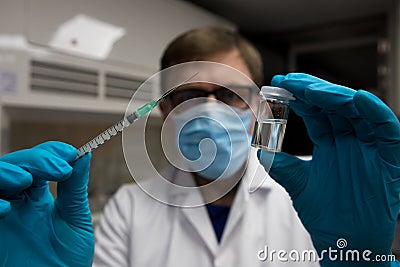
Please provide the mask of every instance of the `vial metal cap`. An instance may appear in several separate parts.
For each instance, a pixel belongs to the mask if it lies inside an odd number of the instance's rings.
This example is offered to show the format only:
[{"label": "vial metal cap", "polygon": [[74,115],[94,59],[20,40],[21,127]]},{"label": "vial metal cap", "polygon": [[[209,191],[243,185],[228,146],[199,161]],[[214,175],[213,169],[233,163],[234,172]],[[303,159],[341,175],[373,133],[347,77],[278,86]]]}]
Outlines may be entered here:
[{"label": "vial metal cap", "polygon": [[285,100],[289,101],[291,100],[295,100],[295,98],[292,93],[284,89],[279,87],[267,86],[262,86],[261,89],[260,94],[264,99],[269,98],[273,98],[281,100]]}]

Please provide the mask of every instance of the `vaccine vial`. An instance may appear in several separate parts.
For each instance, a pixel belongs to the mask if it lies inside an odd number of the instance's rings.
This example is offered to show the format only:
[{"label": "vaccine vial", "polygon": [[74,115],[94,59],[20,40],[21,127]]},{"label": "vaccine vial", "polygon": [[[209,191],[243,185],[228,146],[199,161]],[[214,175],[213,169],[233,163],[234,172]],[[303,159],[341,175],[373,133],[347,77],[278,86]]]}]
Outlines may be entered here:
[{"label": "vaccine vial", "polygon": [[281,151],[282,144],[284,137],[289,111],[290,107],[288,102],[295,99],[292,94],[288,91],[282,88],[269,86],[262,86],[260,93],[260,99],[255,126],[252,139],[252,146],[255,147],[265,149],[273,152],[277,152]]}]

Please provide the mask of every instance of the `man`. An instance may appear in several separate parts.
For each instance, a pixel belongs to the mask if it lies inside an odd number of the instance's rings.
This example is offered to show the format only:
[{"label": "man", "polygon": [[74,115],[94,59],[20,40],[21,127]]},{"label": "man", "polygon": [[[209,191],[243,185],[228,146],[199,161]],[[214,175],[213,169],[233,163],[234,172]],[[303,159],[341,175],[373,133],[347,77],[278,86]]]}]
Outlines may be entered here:
[{"label": "man", "polygon": [[[272,84],[290,90],[297,99],[292,104],[293,110],[304,118],[311,138],[315,145],[312,160],[305,162],[284,153],[276,153],[270,172],[271,177],[286,189],[301,220],[308,232],[324,266],[360,266],[360,261],[337,259],[340,254],[332,255],[343,249],[342,253],[361,251],[363,267],[373,261],[373,256],[389,254],[400,204],[399,194],[400,126],[393,113],[378,99],[363,91],[355,91],[302,73],[274,77]],[[300,223],[283,188],[269,178],[256,192],[250,194],[243,183],[253,178],[251,170],[257,169],[258,162],[253,153],[239,159],[232,170],[226,166],[232,175],[224,177],[215,164],[192,173],[180,171],[164,175],[178,184],[192,182],[191,186],[204,186],[221,177],[221,181],[230,181],[230,177],[242,180],[225,195],[202,206],[187,208],[168,206],[148,196],[139,187],[132,185],[124,186],[109,203],[96,231],[95,265],[126,266],[272,266],[299,264],[312,265],[316,262],[292,262],[298,252],[312,248],[309,237]],[[86,189],[90,154],[73,163],[77,151],[65,144],[45,143],[30,150],[20,151],[3,156],[0,160],[0,209],[2,236],[0,255],[6,265],[24,265],[28,263],[44,266],[87,266],[91,261],[93,243]],[[259,84],[263,81],[259,74],[260,66],[247,57],[254,49],[236,34],[228,31],[215,29],[200,29],[188,33],[175,40],[164,53],[162,68],[193,60],[206,60],[225,64],[239,70]],[[232,105],[215,85],[194,83],[198,89],[184,85],[176,90],[160,107],[165,120],[181,105],[200,95],[208,100],[188,108],[186,114],[194,114],[193,107],[213,118],[217,117],[228,130],[236,127],[235,121],[251,132],[246,111],[249,107]],[[177,141],[182,154],[193,161],[190,146],[185,140],[198,140],[194,129],[204,130],[197,124],[203,121],[182,115],[190,123],[180,126],[182,141]],[[183,204],[188,200],[205,198],[202,189],[188,195],[181,194],[173,195]],[[236,119],[221,117],[214,111],[221,102],[230,107],[230,111]],[[48,193],[47,180],[58,180],[58,195],[55,203]],[[264,151],[258,155],[262,165],[269,170],[271,156]],[[179,54],[184,43],[194,51],[192,55]],[[172,119],[177,126],[182,121],[177,113]],[[211,139],[213,133],[211,125],[204,135]],[[390,266],[390,261],[375,262],[378,266]],[[220,38],[225,38],[227,45],[220,49]],[[206,47],[215,48],[214,52],[203,52]],[[232,139],[232,157],[235,152]]]},{"label": "man", "polygon": [[[258,259],[257,253],[267,245],[271,250],[312,250],[311,240],[298,219],[287,194],[278,184],[269,180],[253,194],[248,193],[248,185],[240,183],[235,186],[227,193],[211,203],[197,207],[183,208],[167,205],[149,196],[138,185],[129,185],[122,188],[110,202],[105,209],[96,231],[95,265],[108,266],[259,266],[266,264]],[[211,28],[204,28],[191,31],[177,38],[167,47],[161,60],[161,70],[181,63],[197,60],[214,62],[226,65],[244,74],[232,74],[223,67],[215,67],[211,64],[201,67],[198,75],[187,84],[181,86],[171,93],[160,105],[163,119],[171,115],[171,124],[187,124],[180,130],[180,149],[184,155],[192,160],[196,160],[198,155],[191,156],[198,148],[202,139],[210,138],[217,147],[216,159],[207,169],[196,172],[187,172],[173,168],[165,175],[177,184],[185,183],[189,186],[203,186],[215,180],[236,181],[240,178],[250,180],[259,166],[255,153],[251,153],[249,163],[246,167],[249,151],[249,139],[254,123],[250,107],[251,103],[231,93],[240,91],[245,84],[250,88],[253,99],[257,99],[258,89],[252,87],[248,77],[252,79],[260,86],[262,82],[262,64],[260,56],[253,46],[237,34],[226,30]],[[207,192],[202,191],[201,196],[195,191],[180,193],[180,206],[186,206],[197,198],[202,199],[207,203]],[[232,148],[228,144],[229,136],[220,137],[218,126],[215,121],[221,124],[232,137]],[[232,153],[232,166],[224,165],[224,150],[227,146]],[[176,201],[175,191],[166,188],[166,201]],[[150,189],[161,187],[159,179],[143,186]],[[240,118],[234,118],[234,114],[224,113],[223,108],[227,105],[234,110]],[[236,126],[241,126],[242,121],[248,134],[236,130]],[[276,267],[285,264],[277,259],[269,264]],[[219,178],[221,166],[230,174]],[[232,91],[217,84],[230,84]],[[212,158],[206,152],[211,150],[204,149],[205,158]],[[210,81],[214,83],[194,82],[194,80]],[[312,262],[303,263],[303,266],[311,266]],[[194,69],[190,64],[186,69]],[[176,77],[163,77],[170,80]],[[174,87],[167,83],[167,88]],[[204,117],[211,118],[208,122]],[[180,108],[183,112],[175,111]]]}]

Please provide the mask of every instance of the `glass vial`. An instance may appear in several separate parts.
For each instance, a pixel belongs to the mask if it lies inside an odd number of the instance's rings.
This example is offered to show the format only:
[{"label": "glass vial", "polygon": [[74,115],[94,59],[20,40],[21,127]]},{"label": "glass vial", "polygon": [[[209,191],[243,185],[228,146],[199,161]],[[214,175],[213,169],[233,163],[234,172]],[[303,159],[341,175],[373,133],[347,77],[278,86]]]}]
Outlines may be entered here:
[{"label": "glass vial", "polygon": [[252,139],[252,146],[255,147],[265,149],[273,152],[277,152],[281,151],[282,144],[284,137],[289,111],[290,107],[288,102],[295,99],[292,94],[288,91],[282,88],[269,86],[262,86],[260,93],[260,99],[255,126]]}]

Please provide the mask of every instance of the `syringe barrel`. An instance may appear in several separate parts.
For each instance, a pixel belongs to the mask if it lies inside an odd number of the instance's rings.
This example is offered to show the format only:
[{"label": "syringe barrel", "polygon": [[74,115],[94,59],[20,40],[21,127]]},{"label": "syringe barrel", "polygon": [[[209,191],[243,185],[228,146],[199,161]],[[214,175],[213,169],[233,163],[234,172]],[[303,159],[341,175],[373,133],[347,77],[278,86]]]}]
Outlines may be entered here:
[{"label": "syringe barrel", "polygon": [[94,138],[78,149],[78,154],[75,160],[79,159],[79,158],[95,149],[110,139],[114,136],[119,132],[120,132],[138,119],[139,119],[140,116],[137,111],[136,111],[131,114],[127,116],[110,127]]},{"label": "syringe barrel", "polygon": [[139,118],[139,116],[137,112],[136,111],[126,117],[126,119],[129,123],[130,124],[131,124]]},{"label": "syringe barrel", "polygon": [[81,157],[87,153],[90,152],[107,141],[120,132],[126,127],[130,124],[126,119],[124,119],[119,121],[88,142],[84,145],[78,149],[78,154],[75,160],[79,159]]}]

